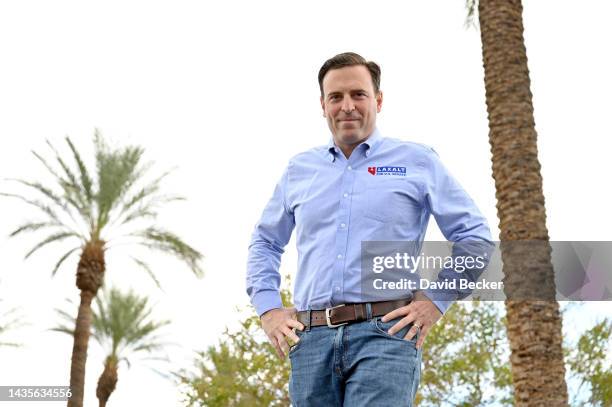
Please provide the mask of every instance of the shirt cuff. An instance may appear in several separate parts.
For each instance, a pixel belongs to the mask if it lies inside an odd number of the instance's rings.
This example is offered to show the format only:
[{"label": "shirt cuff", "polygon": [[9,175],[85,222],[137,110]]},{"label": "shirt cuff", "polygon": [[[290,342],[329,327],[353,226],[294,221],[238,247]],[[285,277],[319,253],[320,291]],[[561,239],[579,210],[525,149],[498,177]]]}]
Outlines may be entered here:
[{"label": "shirt cuff", "polygon": [[282,301],[279,291],[273,290],[262,290],[253,295],[251,302],[255,308],[256,311],[259,317],[260,316],[269,310],[277,308],[283,308]]},{"label": "shirt cuff", "polygon": [[452,305],[456,298],[456,294],[451,292],[443,292],[432,290],[424,290],[423,293],[427,298],[429,298],[442,314],[444,315],[450,306]]}]

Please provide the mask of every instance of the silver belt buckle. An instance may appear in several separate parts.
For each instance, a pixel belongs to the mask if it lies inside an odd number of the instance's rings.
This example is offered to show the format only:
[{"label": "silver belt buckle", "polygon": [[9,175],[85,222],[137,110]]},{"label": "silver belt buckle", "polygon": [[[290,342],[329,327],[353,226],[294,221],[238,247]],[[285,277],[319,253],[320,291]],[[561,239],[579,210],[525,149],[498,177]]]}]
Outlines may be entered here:
[{"label": "silver belt buckle", "polygon": [[332,324],[331,321],[331,311],[334,309],[345,306],[345,304],[341,304],[336,306],[328,308],[325,309],[325,313],[327,325],[330,328],[335,328],[344,325],[348,324],[348,322],[345,322],[337,324]]}]

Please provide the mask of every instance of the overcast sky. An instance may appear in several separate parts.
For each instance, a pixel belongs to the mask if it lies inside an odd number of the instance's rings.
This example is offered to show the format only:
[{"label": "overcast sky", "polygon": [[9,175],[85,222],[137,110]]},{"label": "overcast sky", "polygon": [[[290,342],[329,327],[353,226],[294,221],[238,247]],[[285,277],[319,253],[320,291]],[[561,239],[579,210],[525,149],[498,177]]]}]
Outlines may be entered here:
[{"label": "overcast sky", "polygon": [[[62,138],[67,135],[90,157],[94,127],[116,145],[141,144],[159,172],[178,165],[164,191],[186,195],[188,201],[170,206],[159,220],[206,254],[206,276],[198,281],[182,264],[164,257],[150,257],[164,291],[158,290],[144,272],[134,269],[120,254],[108,257],[107,284],[133,288],[153,299],[156,317],[174,321],[167,338],[179,345],[169,350],[172,369],[189,368],[195,351],[216,343],[222,330],[239,319],[234,307],[248,305],[244,282],[247,247],[252,229],[290,156],[328,141],[329,132],[320,111],[316,73],[324,60],[342,51],[355,51],[381,64],[384,102],[377,124],[383,135],[432,145],[485,214],[497,239],[498,235],[494,184],[492,180],[479,31],[464,28],[465,10],[463,0],[387,2],[346,1],[264,2],[124,1],[34,1],[2,2],[0,8],[0,177],[40,178],[44,169],[33,160],[30,149],[46,153],[45,138],[66,150]],[[612,166],[608,147],[612,129],[609,118],[612,89],[609,18],[612,7],[607,1],[525,0],[524,21],[550,237],[554,240],[610,240],[609,182]],[[53,309],[64,306],[64,298],[79,299],[74,280],[77,258],[71,258],[52,280],[49,273],[61,253],[59,245],[48,247],[24,262],[22,257],[41,235],[6,240],[7,233],[35,213],[4,198],[0,202],[0,307],[17,306],[29,325],[14,332],[10,337],[23,343],[22,349],[0,348],[0,385],[67,385],[72,342],[68,336],[46,331],[58,321]],[[135,362],[131,369],[120,367],[118,388],[110,398],[111,405],[178,405],[176,386]],[[105,354],[91,341],[86,378],[85,406],[96,406],[95,388]],[[590,303],[588,318],[569,316],[564,325],[582,326],[605,314],[606,303]],[[296,257],[292,241],[283,260],[283,273],[295,273]],[[442,239],[432,219],[427,238]],[[0,190],[13,187],[3,182]]]}]

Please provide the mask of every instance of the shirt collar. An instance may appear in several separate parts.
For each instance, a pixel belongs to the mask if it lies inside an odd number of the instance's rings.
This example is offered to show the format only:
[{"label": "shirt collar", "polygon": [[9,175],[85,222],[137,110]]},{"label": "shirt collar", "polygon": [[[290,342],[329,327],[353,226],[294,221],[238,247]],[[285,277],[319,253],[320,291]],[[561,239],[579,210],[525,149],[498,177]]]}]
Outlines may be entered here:
[{"label": "shirt collar", "polygon": [[[382,137],[380,131],[375,127],[370,136],[355,149],[356,150],[361,149],[367,158],[373,150],[381,141]],[[328,157],[332,163],[336,160],[336,155],[341,153],[340,149],[336,146],[334,141],[333,136],[331,136],[327,145]]]},{"label": "shirt collar", "polygon": [[330,137],[327,147],[328,155],[328,157],[332,163],[333,162],[335,161],[336,154],[338,154],[339,150],[335,144],[333,138],[333,136]]},{"label": "shirt collar", "polygon": [[376,127],[373,131],[372,134],[360,145],[364,145],[363,150],[366,157],[368,157],[375,148],[381,141],[382,140],[382,136],[380,132]]}]

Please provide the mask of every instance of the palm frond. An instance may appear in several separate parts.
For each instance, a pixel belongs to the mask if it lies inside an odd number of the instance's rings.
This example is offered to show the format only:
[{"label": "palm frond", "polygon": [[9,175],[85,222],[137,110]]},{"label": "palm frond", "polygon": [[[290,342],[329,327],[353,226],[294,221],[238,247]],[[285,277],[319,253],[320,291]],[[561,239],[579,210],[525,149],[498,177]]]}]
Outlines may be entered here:
[{"label": "palm frond", "polygon": [[120,225],[125,225],[133,221],[137,221],[147,219],[156,219],[158,215],[158,207],[164,204],[172,202],[185,200],[185,198],[181,196],[156,196],[149,201],[141,205],[124,215],[119,224]]},{"label": "palm frond", "polygon": [[92,327],[93,335],[96,340],[99,344],[103,346],[105,339],[111,331],[110,328],[111,325],[110,320],[107,314],[108,309],[105,307],[100,294],[105,295],[106,289],[104,292],[100,293],[96,296],[95,301],[97,309],[92,309]]},{"label": "palm frond", "polygon": [[[32,182],[20,179],[10,178],[6,180],[18,183],[39,192],[44,197],[50,200],[55,205],[53,206],[59,208],[75,223],[77,223],[72,212],[66,202],[71,203],[70,199],[61,197],[48,188],[37,182]],[[27,198],[13,194],[5,194],[17,197],[33,205],[38,207],[54,220],[55,225],[50,224],[47,226],[61,226],[68,227],[66,223],[60,222],[58,214],[48,205],[40,201],[27,200]],[[79,211],[78,205],[73,203],[73,206]],[[27,227],[26,230],[30,230]]]},{"label": "palm frond", "polygon": [[144,205],[137,208],[125,216],[121,223],[123,225],[135,220],[139,220],[147,218],[156,218],[158,213],[157,212],[157,208],[159,205],[177,201],[182,201],[186,199],[181,196],[158,196],[148,202]]},{"label": "palm frond", "polygon": [[97,224],[100,231],[106,226],[109,220],[111,211],[119,204],[120,200],[138,179],[140,179],[148,167],[141,165],[141,159],[145,149],[139,147],[129,146],[122,149],[111,150],[104,141],[97,131],[95,136],[96,156],[96,160],[98,180],[98,193],[96,197],[98,208],[98,215]]},{"label": "palm frond", "polygon": [[75,314],[77,316],[78,308],[71,299],[64,300],[69,304],[70,307],[74,308],[74,315],[62,309],[58,308],[54,309],[62,321],[60,324],[50,329],[52,331],[63,333],[73,336],[75,328]]},{"label": "palm frond", "polygon": [[72,218],[72,214],[63,200],[51,190],[45,187],[41,184],[37,182],[31,182],[24,180],[11,178],[7,180],[19,183],[35,190],[39,192],[48,198],[52,201],[59,207],[62,209]]},{"label": "palm frond", "polygon": [[466,0],[466,4],[465,7],[467,11],[467,15],[465,20],[464,25],[467,28],[472,27],[477,28],[477,22],[476,24],[477,18],[476,13],[478,5],[478,0]]},{"label": "palm frond", "polygon": [[69,327],[65,325],[61,325],[50,329],[52,331],[54,331],[67,334],[71,336],[75,335],[74,334],[74,328],[69,328]]},{"label": "palm frond", "polygon": [[[68,179],[58,173],[42,156],[35,151],[32,151],[33,155],[39,160],[56,180],[59,186],[61,187],[64,194],[63,199],[82,216],[83,220],[87,220],[88,216],[92,209],[91,205],[87,206],[81,197],[80,188],[76,182],[76,178],[69,169],[59,155],[58,151],[55,148],[47,139],[46,142],[55,155],[60,165],[68,175]],[[70,211],[70,215],[72,219],[72,214]]]},{"label": "palm frond", "polygon": [[77,250],[81,248],[81,246],[77,246],[67,252],[59,259],[54,268],[52,272],[52,277],[56,274],[58,270],[65,260],[73,253]]},{"label": "palm frond", "polygon": [[18,199],[41,210],[43,212],[51,219],[58,223],[62,223],[59,217],[55,211],[49,206],[42,202],[37,200],[33,200],[29,199],[17,194],[8,193],[0,192],[0,196],[4,196]]},{"label": "palm frond", "polygon": [[9,237],[13,237],[21,233],[26,232],[32,232],[43,228],[50,227],[61,227],[65,226],[56,222],[31,222],[31,221],[23,224],[18,227],[13,231],[9,235]]},{"label": "palm frond", "polygon": [[127,357],[123,357],[119,359],[125,361],[128,367],[128,369],[131,368],[131,363]]},{"label": "palm frond", "polygon": [[31,149],[32,154],[40,161],[53,176],[58,180],[65,181],[46,160],[39,154],[35,151]]},{"label": "palm frond", "polygon": [[128,199],[126,203],[122,206],[121,210],[117,216],[120,217],[124,214],[128,212],[131,208],[159,190],[159,186],[148,186],[150,187],[145,187],[140,190],[133,196]]},{"label": "palm frond", "polygon": [[2,315],[2,320],[0,326],[0,334],[4,333],[9,330],[19,326],[19,318],[16,314],[17,312],[17,308],[12,308],[7,311],[4,311]]},{"label": "palm frond", "polygon": [[79,234],[73,232],[67,231],[69,232],[62,232],[54,234],[48,237],[36,245],[25,255],[25,259],[29,258],[31,255],[43,247],[49,244],[54,242],[63,240],[69,237],[73,237],[82,238]]},{"label": "palm frond", "polygon": [[146,271],[147,273],[151,278],[159,289],[162,290],[162,288],[159,281],[154,274],[152,270],[148,264],[142,260],[134,257],[131,257],[134,262],[140,267]]},{"label": "palm frond", "polygon": [[153,372],[155,373],[163,379],[168,380],[173,380],[175,377],[176,376],[172,373],[174,372],[167,373],[169,372],[164,371],[154,368],[152,368]]},{"label": "palm frond", "polygon": [[123,225],[136,220],[151,219],[156,219],[158,214],[157,211],[152,210],[148,206],[143,208],[139,208],[127,215],[121,223]]},{"label": "palm frond", "polygon": [[93,198],[93,182],[85,165],[78,151],[75,147],[70,138],[66,136],[66,141],[73,154],[76,163],[79,170],[82,189],[88,202],[88,206],[92,204]]},{"label": "palm frond", "polygon": [[160,188],[160,184],[162,180],[168,176],[172,171],[171,170],[164,172],[164,173],[134,194],[131,197],[127,198],[120,211],[119,216],[123,215],[125,213],[130,210],[133,206],[141,202],[148,197],[158,192]]},{"label": "palm frond", "polygon": [[[145,356],[140,358],[143,360],[147,360],[161,362],[169,362],[171,361],[166,354],[163,356]],[[165,343],[164,342],[163,347],[169,346],[176,345],[175,343]]]},{"label": "palm frond", "polygon": [[149,352],[163,348],[164,345],[160,343],[143,343],[134,347],[134,351],[141,351],[143,350]]},{"label": "palm frond", "polygon": [[[72,315],[66,311],[61,309],[56,309],[56,311],[64,321],[70,324],[74,324],[74,315]],[[74,306],[73,302],[67,299],[66,301],[72,306]],[[74,329],[72,327],[71,331]]]},{"label": "palm frond", "polygon": [[151,227],[144,230],[130,234],[144,239],[141,244],[152,249],[155,249],[172,255],[185,262],[196,276],[201,276],[203,273],[199,263],[202,258],[202,254],[184,242],[176,235],[170,232],[156,228]]},{"label": "palm frond", "polygon": [[[19,308],[11,308],[6,311],[3,311],[0,315],[0,335],[4,335],[7,332],[26,324],[22,322],[22,317],[18,314]],[[17,347],[21,346],[21,344],[13,342],[0,341],[0,346],[4,346]]]},{"label": "palm frond", "polygon": [[79,209],[79,212],[83,213],[87,212],[86,208],[87,204],[83,191],[78,181],[76,176],[65,162],[55,147],[47,140],[47,144],[55,154],[55,158],[65,174],[66,178],[60,177],[58,180],[60,184],[64,189],[66,193],[66,198]]}]

